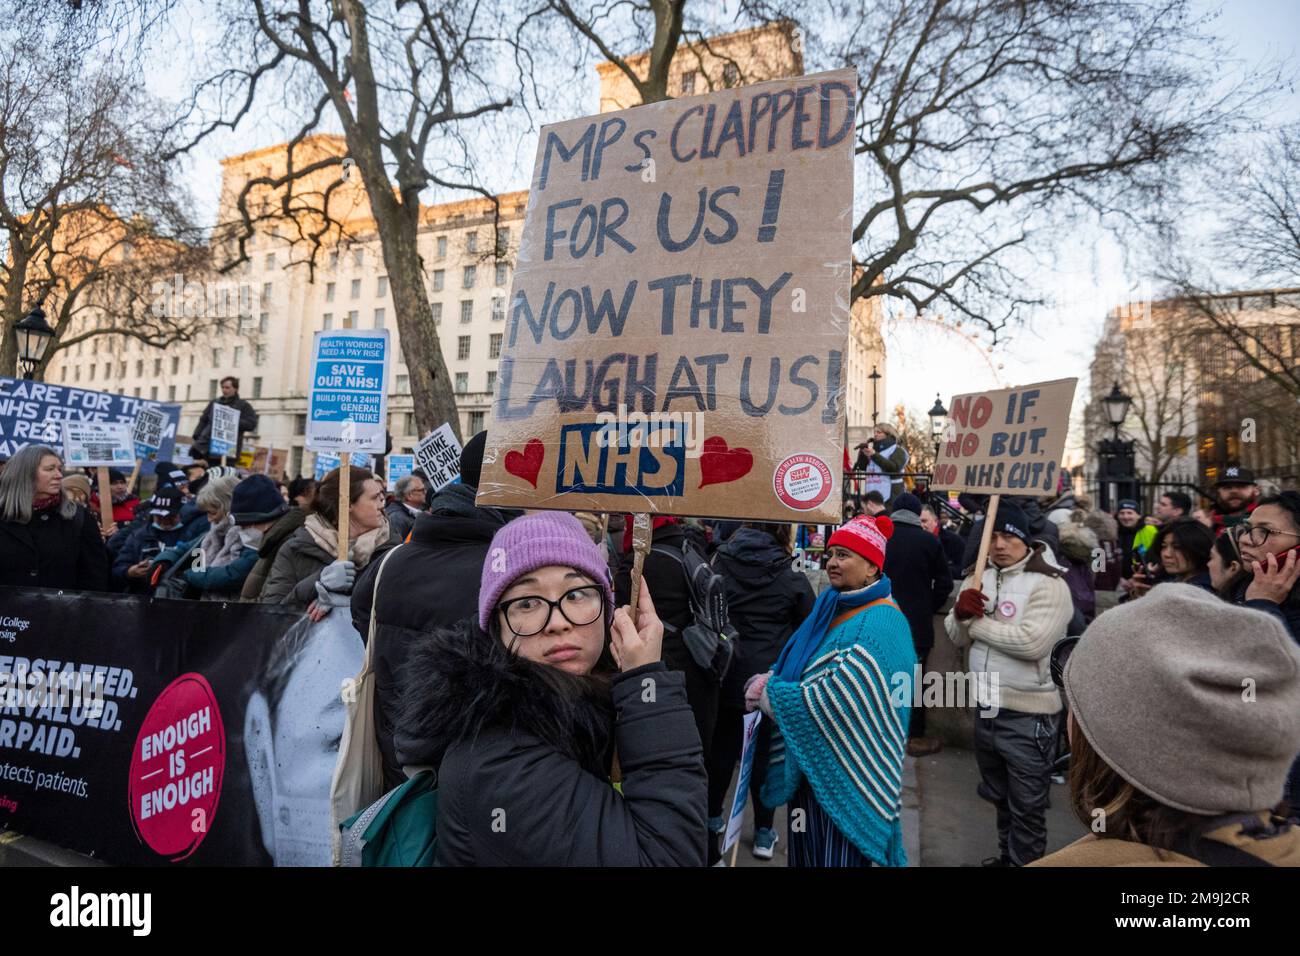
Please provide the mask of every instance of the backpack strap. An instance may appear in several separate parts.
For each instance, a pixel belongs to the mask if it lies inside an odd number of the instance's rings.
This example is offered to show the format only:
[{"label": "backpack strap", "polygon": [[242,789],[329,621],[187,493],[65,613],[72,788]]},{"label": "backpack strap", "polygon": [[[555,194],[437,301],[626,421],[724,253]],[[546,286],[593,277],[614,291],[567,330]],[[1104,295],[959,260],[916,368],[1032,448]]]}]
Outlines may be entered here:
[{"label": "backpack strap", "polygon": [[889,598],[880,598],[863,605],[846,611],[834,618],[831,624],[831,628],[837,627],[861,613],[871,608],[881,605],[886,605],[898,609],[898,605]]}]

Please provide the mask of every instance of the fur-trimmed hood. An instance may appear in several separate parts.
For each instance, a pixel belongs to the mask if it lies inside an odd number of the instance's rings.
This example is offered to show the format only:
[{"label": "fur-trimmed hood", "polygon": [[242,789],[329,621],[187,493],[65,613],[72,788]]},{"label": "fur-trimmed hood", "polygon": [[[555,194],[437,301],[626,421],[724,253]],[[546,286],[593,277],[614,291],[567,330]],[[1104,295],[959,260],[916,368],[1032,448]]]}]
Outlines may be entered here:
[{"label": "fur-trimmed hood", "polygon": [[601,674],[579,678],[550,666],[534,663],[509,651],[501,641],[484,633],[471,618],[451,628],[429,632],[411,650],[400,685],[404,688],[394,739],[398,760],[404,766],[438,766],[450,745],[475,738],[492,728],[514,736],[532,736],[595,773],[607,775],[612,753],[614,716],[609,679]]},{"label": "fur-trimmed hood", "polygon": [[1100,546],[1097,534],[1084,524],[1070,520],[1060,525],[1060,534],[1061,550],[1064,556],[1075,564],[1085,564],[1090,562],[1095,549]]}]

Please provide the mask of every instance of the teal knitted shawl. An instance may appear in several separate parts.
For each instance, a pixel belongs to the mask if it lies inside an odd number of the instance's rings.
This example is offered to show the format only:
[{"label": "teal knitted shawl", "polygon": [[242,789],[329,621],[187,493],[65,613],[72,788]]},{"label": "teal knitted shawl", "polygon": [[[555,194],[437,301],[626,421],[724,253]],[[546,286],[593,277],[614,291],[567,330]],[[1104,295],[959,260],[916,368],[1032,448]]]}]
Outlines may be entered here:
[{"label": "teal knitted shawl", "polygon": [[[906,692],[892,695],[910,701],[916,657],[906,617],[891,603],[868,608],[826,632],[797,681],[770,677],[766,690],[775,722],[767,778],[761,795],[764,803],[773,808],[788,802],[806,777],[816,798],[840,830],[867,858],[882,866],[906,866],[901,820],[902,770],[911,707],[891,702],[891,689],[906,680]],[[884,577],[867,591],[871,601],[890,596],[889,580]]]}]

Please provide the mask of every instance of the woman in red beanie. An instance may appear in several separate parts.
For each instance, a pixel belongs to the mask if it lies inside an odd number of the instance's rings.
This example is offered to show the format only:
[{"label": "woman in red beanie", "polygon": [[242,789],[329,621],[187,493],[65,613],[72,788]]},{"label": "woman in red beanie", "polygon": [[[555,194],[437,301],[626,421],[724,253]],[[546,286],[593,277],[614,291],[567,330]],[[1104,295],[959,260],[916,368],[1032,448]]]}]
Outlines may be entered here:
[{"label": "woman in red beanie", "polygon": [[[819,596],[811,614],[788,641],[772,672],[754,677],[746,689],[747,707],[762,709],[775,723],[762,799],[769,807],[790,803],[790,866],[906,866],[901,820],[901,777],[910,708],[910,690],[916,657],[907,620],[890,598],[890,581],[883,573],[886,543],[894,528],[889,518],[860,516],[840,527],[829,539],[827,572],[832,587]],[[893,689],[901,677],[909,691],[897,703]]]}]

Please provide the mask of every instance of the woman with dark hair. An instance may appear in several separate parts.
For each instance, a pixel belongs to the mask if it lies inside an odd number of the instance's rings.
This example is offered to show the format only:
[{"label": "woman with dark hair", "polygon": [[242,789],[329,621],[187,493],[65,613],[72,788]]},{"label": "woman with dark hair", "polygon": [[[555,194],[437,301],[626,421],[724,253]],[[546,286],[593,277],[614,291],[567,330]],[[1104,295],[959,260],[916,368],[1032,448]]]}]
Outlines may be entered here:
[{"label": "woman with dark hair", "polygon": [[[1121,603],[1145,596],[1154,586],[1167,582],[1187,583],[1209,590],[1213,590],[1208,570],[1210,555],[1214,545],[1214,534],[1194,518],[1178,518],[1161,527],[1152,540],[1151,547],[1146,551],[1144,568],[1130,579],[1129,591]],[[1148,566],[1156,567],[1156,571],[1145,570]]]},{"label": "woman with dark hair", "polygon": [[[712,566],[724,578],[730,623],[741,636],[722,684],[719,711],[709,758],[709,828],[714,835],[725,831],[727,807],[723,803],[742,748],[745,709],[744,686],[752,676],[767,672],[774,664],[792,633],[811,612],[816,598],[806,575],[792,568],[790,524],[747,523],[733,532],[715,553]],[[778,836],[774,826],[774,810],[762,804],[760,794],[766,775],[772,723],[766,720],[759,727],[750,785],[754,816],[753,855],[760,859],[772,859]]]},{"label": "woman with dark hair", "polygon": [[1220,598],[1232,602],[1237,586],[1251,576],[1238,552],[1233,536],[1229,534],[1216,536],[1207,568],[1213,590]]},{"label": "woman with dark hair", "polygon": [[348,525],[348,560],[337,560],[340,480],[340,469],[331,470],[322,480],[305,521],[278,550],[261,594],[260,603],[278,603],[309,611],[316,620],[323,618],[334,606],[348,606],[357,569],[366,567],[371,560],[390,546],[390,530],[383,511],[386,497],[383,483],[366,469],[350,466]]},{"label": "woman with dark hair", "polygon": [[98,524],[85,508],[69,498],[62,488],[63,470],[61,457],[46,445],[27,445],[10,458],[0,478],[0,585],[78,590],[107,590],[108,581],[108,556]]},{"label": "woman with dark hair", "polygon": [[616,610],[607,563],[578,520],[567,513],[534,513],[505,524],[494,536],[482,572],[477,615],[457,627],[435,630],[411,651],[402,709],[393,739],[401,765],[437,768],[437,866],[700,866],[704,864],[706,784],[700,742],[680,673],[669,671],[660,660],[663,629],[643,578],[635,627],[626,607]]},{"label": "woman with dark hair", "polygon": [[[1073,812],[1091,833],[1029,866],[1300,866],[1300,822],[1280,807],[1289,766],[1300,747],[1300,651],[1279,619],[1266,613],[1227,604],[1201,588],[1167,583],[1143,599],[1101,614],[1082,638],[1062,641],[1052,656],[1052,676],[1069,701],[1070,783]],[[1253,694],[1243,693],[1242,675],[1250,675]]]}]

